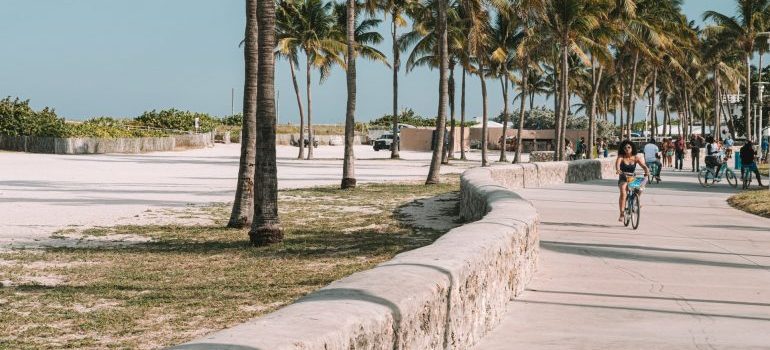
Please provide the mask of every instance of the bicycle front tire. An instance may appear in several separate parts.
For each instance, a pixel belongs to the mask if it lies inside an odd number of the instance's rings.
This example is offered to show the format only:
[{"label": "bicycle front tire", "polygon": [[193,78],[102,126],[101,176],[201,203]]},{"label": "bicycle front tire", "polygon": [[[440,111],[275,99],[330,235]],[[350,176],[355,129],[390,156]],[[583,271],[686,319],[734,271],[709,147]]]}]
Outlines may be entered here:
[{"label": "bicycle front tire", "polygon": [[638,227],[640,219],[640,210],[641,210],[639,202],[639,198],[638,196],[634,196],[632,209],[631,212],[632,212],[631,217],[631,223],[634,230],[636,230]]}]

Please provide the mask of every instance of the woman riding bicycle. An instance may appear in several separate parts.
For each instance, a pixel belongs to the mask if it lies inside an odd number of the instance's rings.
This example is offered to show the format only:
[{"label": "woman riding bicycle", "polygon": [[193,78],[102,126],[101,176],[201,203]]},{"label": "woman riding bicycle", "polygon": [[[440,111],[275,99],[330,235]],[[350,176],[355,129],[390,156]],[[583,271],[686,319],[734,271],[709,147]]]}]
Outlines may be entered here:
[{"label": "woman riding bicycle", "polygon": [[619,206],[620,214],[619,221],[622,222],[624,218],[625,205],[626,201],[628,182],[625,173],[635,173],[637,163],[645,171],[645,176],[649,176],[650,171],[645,162],[644,157],[639,156],[635,144],[628,140],[623,140],[619,146],[619,155],[616,161],[615,167],[617,175],[620,175],[618,182],[618,186],[620,191],[619,202]]},{"label": "woman riding bicycle", "polygon": [[706,138],[707,145],[706,146],[706,153],[705,162],[707,167],[711,167],[716,174],[722,162],[722,151],[718,143],[716,143],[714,137],[709,134]]}]

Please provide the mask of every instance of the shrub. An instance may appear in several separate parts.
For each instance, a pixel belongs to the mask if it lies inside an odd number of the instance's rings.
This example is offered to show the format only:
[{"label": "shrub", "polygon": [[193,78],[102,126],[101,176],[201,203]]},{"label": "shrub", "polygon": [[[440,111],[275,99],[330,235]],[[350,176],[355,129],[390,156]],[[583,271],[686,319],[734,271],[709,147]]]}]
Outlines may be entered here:
[{"label": "shrub", "polygon": [[13,99],[6,97],[0,101],[0,134],[12,136],[32,136],[57,137],[63,134],[66,128],[64,120],[57,117],[54,110],[47,107],[40,111],[34,111],[29,105],[29,100],[22,101],[17,98]]},{"label": "shrub", "polygon": [[235,126],[239,127],[242,126],[243,122],[243,115],[239,113],[239,114],[223,117],[220,122],[224,125],[231,126]]},{"label": "shrub", "polygon": [[219,122],[217,119],[212,117],[207,114],[187,111],[182,111],[173,109],[158,111],[154,110],[144,113],[135,119],[136,122],[142,125],[155,128],[185,131],[195,131],[195,118],[199,117],[200,129],[201,132],[208,132],[214,130]]},{"label": "shrub", "polygon": [[[406,109],[399,114],[399,123],[412,125],[418,127],[435,127],[437,118],[429,118],[418,115],[411,109]],[[392,115],[388,114],[374,120],[369,123],[371,126],[380,127],[391,128],[393,119]],[[477,123],[471,121],[466,121],[464,126],[471,126]],[[450,121],[448,117],[445,125],[450,126]],[[456,121],[456,126],[460,126],[459,120]]]}]

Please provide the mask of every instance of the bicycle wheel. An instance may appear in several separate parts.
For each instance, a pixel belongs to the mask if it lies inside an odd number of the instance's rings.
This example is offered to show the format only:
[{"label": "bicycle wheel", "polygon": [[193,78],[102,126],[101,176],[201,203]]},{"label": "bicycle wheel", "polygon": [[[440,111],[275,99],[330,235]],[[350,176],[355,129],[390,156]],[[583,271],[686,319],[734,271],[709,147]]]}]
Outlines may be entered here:
[{"label": "bicycle wheel", "polygon": [[633,229],[637,229],[639,224],[640,218],[640,210],[641,210],[639,202],[639,198],[638,196],[634,196],[633,203],[634,203],[631,210],[632,214],[631,215],[631,222]]},{"label": "bicycle wheel", "polygon": [[725,176],[729,185],[734,188],[737,188],[737,177],[734,172],[734,171],[730,169],[726,169],[725,172]]},{"label": "bicycle wheel", "polygon": [[704,187],[709,187],[714,183],[715,179],[715,177],[713,173],[710,169],[706,168],[705,168],[698,173],[698,179],[700,184]]}]

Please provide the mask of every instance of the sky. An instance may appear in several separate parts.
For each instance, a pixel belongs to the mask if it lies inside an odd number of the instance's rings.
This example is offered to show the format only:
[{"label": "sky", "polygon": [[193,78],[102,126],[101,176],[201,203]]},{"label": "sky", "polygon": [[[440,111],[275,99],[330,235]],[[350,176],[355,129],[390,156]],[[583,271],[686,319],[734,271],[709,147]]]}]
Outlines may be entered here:
[{"label": "sky", "polygon": [[[243,74],[243,51],[238,46],[244,36],[244,0],[0,0],[0,93],[0,97],[8,96],[29,99],[33,108],[53,107],[59,116],[69,119],[84,119],[101,116],[132,118],[148,110],[174,108],[223,116],[242,110]],[[392,72],[381,63],[357,60],[357,96],[356,119],[362,122],[377,118],[392,111]],[[345,72],[336,67],[327,80],[320,84],[317,70],[312,73],[312,107],[314,124],[344,124],[346,91]],[[419,68],[407,73],[402,69],[399,75],[399,109],[410,108],[422,116],[435,116],[437,110],[438,70]],[[277,61],[276,82],[279,123],[299,123],[298,110],[287,61]],[[700,23],[704,10],[733,14],[736,0],[684,0],[683,11],[688,17]],[[482,108],[478,77],[467,77],[467,118],[480,117]],[[499,80],[488,80],[489,116],[497,115],[503,108],[502,95]],[[390,21],[384,18],[379,29],[385,40],[377,47],[390,58]],[[304,87],[305,69],[297,72],[303,103],[306,109]],[[552,106],[552,102],[537,97],[536,103]],[[456,75],[458,90],[458,119],[460,72],[458,68]],[[640,103],[637,115],[645,113]],[[301,57],[300,68],[305,66]]]}]

